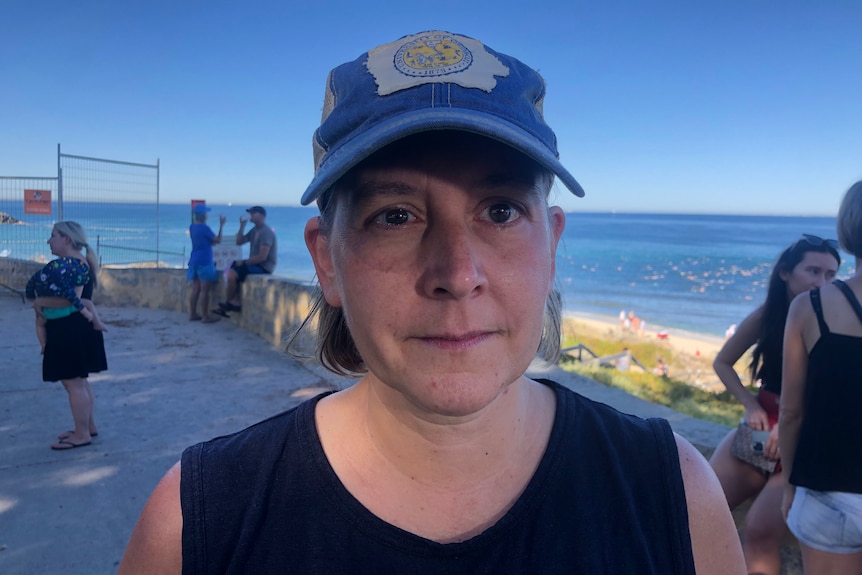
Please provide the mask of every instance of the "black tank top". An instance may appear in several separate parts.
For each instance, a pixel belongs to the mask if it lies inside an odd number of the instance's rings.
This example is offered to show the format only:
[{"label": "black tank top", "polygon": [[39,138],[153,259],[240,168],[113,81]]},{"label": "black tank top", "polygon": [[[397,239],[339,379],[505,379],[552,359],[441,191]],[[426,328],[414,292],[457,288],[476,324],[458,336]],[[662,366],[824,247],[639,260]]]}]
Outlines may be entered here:
[{"label": "black tank top", "polygon": [[439,544],[397,528],[373,515],[347,492],[328,463],[315,429],[314,410],[320,396],[238,433],[190,447],[183,453],[181,479],[183,573],[408,574],[412,575],[469,574],[694,574],[686,502],[675,442],[668,422],[659,419],[643,420],[582,397],[550,381],[542,381],[556,390],[556,416],[547,450],[535,474],[513,507],[492,527],[465,542]]},{"label": "black tank top", "polygon": [[[796,451],[789,481],[791,484],[819,491],[837,491],[862,494],[862,434],[858,428],[862,402],[862,338],[831,333],[824,319],[819,288],[809,292],[820,330],[820,337],[810,352],[804,398],[804,415],[800,428]],[[862,322],[862,307],[850,288],[838,279],[834,284],[840,288]]]},{"label": "black tank top", "polygon": [[82,291],[81,299],[87,299],[92,300],[92,297],[94,289],[94,279],[91,274]]}]

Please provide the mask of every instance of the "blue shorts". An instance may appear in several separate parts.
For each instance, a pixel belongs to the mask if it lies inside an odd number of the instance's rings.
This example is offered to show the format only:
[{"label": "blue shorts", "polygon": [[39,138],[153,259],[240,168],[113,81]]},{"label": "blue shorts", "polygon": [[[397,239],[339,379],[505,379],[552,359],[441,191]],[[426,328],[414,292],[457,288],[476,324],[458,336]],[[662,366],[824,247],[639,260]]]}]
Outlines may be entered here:
[{"label": "blue shorts", "polygon": [[788,513],[787,524],[791,532],[800,542],[811,548],[826,552],[838,554],[852,554],[862,551],[862,494],[835,492],[825,492],[809,490],[803,487],[797,487],[791,508]]},{"label": "blue shorts", "polygon": [[253,274],[268,274],[268,272],[260,266],[255,264],[239,264],[235,263],[231,266],[237,275],[239,283],[244,282],[247,276]]},{"label": "blue shorts", "polygon": [[203,265],[190,266],[187,271],[187,279],[190,281],[197,279],[204,282],[216,282],[218,279],[218,275],[214,264],[209,264]]}]

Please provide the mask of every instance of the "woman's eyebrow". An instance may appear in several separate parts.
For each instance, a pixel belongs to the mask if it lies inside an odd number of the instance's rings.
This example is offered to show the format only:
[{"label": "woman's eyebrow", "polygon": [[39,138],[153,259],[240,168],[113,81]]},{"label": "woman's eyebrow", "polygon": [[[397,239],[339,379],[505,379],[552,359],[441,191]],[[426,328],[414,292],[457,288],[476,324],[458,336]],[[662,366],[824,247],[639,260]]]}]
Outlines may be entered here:
[{"label": "woman's eyebrow", "polygon": [[482,179],[479,183],[482,187],[491,190],[500,188],[517,189],[532,193],[539,195],[543,193],[536,177],[532,174],[512,173],[494,173]]},{"label": "woman's eyebrow", "polygon": [[402,182],[394,181],[379,181],[359,180],[351,187],[350,200],[350,204],[353,209],[360,208],[374,201],[382,198],[389,199],[408,196],[416,192],[411,186]]},{"label": "woman's eyebrow", "polygon": [[410,194],[414,191],[412,187],[400,181],[376,181],[362,180],[357,182],[354,188],[354,193],[364,196],[384,195],[387,196],[397,196]]},{"label": "woman's eyebrow", "polygon": [[[416,193],[414,187],[398,180],[383,180],[381,181],[360,179],[351,186],[350,201],[353,208],[360,208],[375,200],[406,197]],[[534,174],[503,172],[494,172],[477,180],[472,184],[473,188],[492,192],[497,190],[510,192],[516,190],[523,193],[527,196],[543,197],[545,193]]]}]

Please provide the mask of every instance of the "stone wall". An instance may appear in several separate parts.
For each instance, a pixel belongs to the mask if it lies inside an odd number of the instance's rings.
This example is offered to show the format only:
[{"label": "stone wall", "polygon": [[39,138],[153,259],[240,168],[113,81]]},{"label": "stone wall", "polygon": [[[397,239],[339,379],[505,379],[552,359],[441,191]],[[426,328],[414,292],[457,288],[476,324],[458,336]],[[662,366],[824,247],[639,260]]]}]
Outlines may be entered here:
[{"label": "stone wall", "polygon": [[[17,291],[23,292],[28,280],[33,274],[44,266],[44,263],[4,258],[0,258],[0,283]],[[1,286],[0,291],[6,291]]]},{"label": "stone wall", "polygon": [[[283,349],[287,340],[305,318],[313,302],[314,296],[313,286],[284,278],[266,275],[249,275],[243,286],[243,312],[231,314],[231,320],[236,322],[243,328],[259,336],[277,348]],[[186,270],[158,268],[118,268],[102,267],[99,276],[99,288],[95,291],[93,300],[96,305],[124,307],[147,307],[187,313],[190,284],[186,278]],[[0,283],[22,292],[29,277],[45,264],[34,262],[0,258]],[[214,308],[219,301],[224,299],[225,283],[221,276],[210,298],[210,307]],[[308,353],[314,348],[313,336],[304,333],[298,344],[298,350]]]}]

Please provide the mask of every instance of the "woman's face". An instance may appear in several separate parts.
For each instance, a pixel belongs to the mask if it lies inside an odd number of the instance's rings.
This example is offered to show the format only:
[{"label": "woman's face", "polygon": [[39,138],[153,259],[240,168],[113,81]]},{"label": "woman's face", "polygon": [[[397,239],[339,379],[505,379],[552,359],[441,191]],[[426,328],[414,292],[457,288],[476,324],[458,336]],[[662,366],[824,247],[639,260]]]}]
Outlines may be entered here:
[{"label": "woman's face", "polygon": [[803,259],[795,266],[791,272],[781,272],[781,278],[786,282],[789,299],[793,299],[797,295],[818,287],[821,287],[835,278],[838,268],[838,263],[832,255],[826,252],[809,251],[804,254]]},{"label": "woman's face", "polygon": [[56,228],[53,228],[51,235],[47,243],[51,250],[52,254],[60,256],[65,255],[66,249],[70,243],[69,238],[60,233]]},{"label": "woman's face", "polygon": [[536,352],[541,335],[546,298],[553,287],[555,249],[566,222],[560,208],[549,208],[537,174],[515,151],[488,139],[454,137],[443,146],[429,146],[356,171],[350,198],[340,199],[328,238],[321,234],[316,217],[306,227],[306,239],[328,304],[342,308],[354,341],[368,368],[367,382],[396,401],[403,400],[422,413],[455,416],[472,414],[486,406],[510,384],[523,375]]}]

